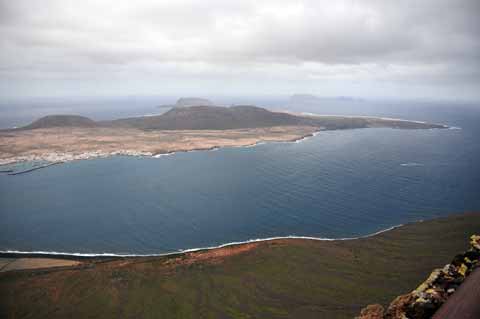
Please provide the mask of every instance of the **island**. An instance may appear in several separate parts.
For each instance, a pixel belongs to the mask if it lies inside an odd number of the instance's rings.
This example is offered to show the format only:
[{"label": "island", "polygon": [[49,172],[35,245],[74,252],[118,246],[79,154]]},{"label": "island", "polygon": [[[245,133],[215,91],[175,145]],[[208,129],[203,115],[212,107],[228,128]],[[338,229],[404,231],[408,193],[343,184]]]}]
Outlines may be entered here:
[{"label": "island", "polygon": [[79,115],[52,115],[41,118],[26,126],[14,129],[0,130],[0,165],[26,161],[45,161],[53,163],[115,155],[160,156],[182,151],[209,150],[224,147],[252,146],[262,142],[281,142],[296,141],[311,136],[320,131],[329,130],[371,128],[425,129],[448,128],[444,125],[398,119],[355,116],[327,116],[296,114],[285,112],[274,112],[255,106],[239,106],[225,107],[202,105],[194,106],[175,107],[161,115],[126,118],[107,121],[96,121]]},{"label": "island", "polygon": [[211,101],[207,99],[198,97],[182,97],[177,100],[175,104],[169,104],[159,105],[156,107],[161,108],[178,108],[182,107],[201,106],[215,106],[215,104]]}]

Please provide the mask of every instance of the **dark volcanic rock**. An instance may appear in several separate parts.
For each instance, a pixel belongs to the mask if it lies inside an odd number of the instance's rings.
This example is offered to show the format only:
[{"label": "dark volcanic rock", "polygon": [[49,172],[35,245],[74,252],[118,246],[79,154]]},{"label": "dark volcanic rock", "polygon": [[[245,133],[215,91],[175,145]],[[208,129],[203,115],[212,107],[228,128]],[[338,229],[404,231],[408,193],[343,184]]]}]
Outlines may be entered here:
[{"label": "dark volcanic rock", "polygon": [[288,125],[308,125],[309,123],[313,125],[315,121],[285,113],[281,113],[271,112],[265,109],[253,106],[218,107],[212,106],[197,106],[191,107],[174,108],[163,114],[158,116],[154,116],[138,118],[131,118],[112,121],[111,125],[118,126],[132,127],[144,129],[175,130],[187,130],[210,129],[214,130],[229,129],[266,127]]},{"label": "dark volcanic rock", "polygon": [[354,318],[357,319],[383,319],[384,315],[384,307],[379,304],[372,304],[374,305],[369,305],[363,309],[361,311],[360,316]]},{"label": "dark volcanic rock", "polygon": [[325,116],[305,116],[282,112],[273,112],[266,109],[254,106],[245,105],[229,107],[206,106],[175,107],[161,115],[127,118],[109,121],[96,122],[85,117],[73,115],[54,115],[44,117],[20,129],[29,129],[59,127],[92,127],[101,126],[127,128],[134,128],[146,130],[214,130],[256,128],[279,126],[312,126],[323,129],[330,130],[375,127],[383,127],[411,129],[446,128],[442,125],[402,120],[385,119],[369,117]]}]

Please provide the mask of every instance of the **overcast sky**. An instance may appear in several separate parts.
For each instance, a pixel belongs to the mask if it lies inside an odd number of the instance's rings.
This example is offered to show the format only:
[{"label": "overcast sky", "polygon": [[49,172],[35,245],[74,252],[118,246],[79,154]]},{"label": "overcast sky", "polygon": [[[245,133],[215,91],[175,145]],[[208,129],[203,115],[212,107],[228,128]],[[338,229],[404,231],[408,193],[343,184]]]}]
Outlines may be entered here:
[{"label": "overcast sky", "polygon": [[443,0],[379,1],[286,1],[276,0],[268,1],[185,0],[157,1],[0,0],[0,92],[2,97],[158,95],[266,95],[308,93],[324,96],[342,95],[368,97],[480,99],[480,1]]}]

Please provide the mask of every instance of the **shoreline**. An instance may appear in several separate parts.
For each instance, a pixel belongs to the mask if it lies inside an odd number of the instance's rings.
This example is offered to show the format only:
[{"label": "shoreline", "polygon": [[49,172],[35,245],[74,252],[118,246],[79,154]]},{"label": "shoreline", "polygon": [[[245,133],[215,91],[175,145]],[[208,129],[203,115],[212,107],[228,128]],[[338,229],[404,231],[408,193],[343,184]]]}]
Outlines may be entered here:
[{"label": "shoreline", "polygon": [[[255,243],[165,257],[76,259],[78,260],[27,258],[6,258],[0,261],[4,271],[0,272],[0,290],[7,292],[2,300],[2,308],[7,316],[54,317],[60,318],[69,317],[135,317],[141,312],[168,317],[194,318],[199,313],[206,313],[212,309],[211,316],[220,317],[230,311],[252,317],[289,317],[326,317],[353,318],[367,305],[379,303],[384,306],[397,297],[411,291],[420,284],[436,269],[451,261],[452,257],[465,250],[470,235],[477,233],[480,226],[480,212],[459,212],[448,216],[405,225],[390,232],[366,239],[347,241],[280,240],[273,242]],[[180,305],[191,312],[178,312]],[[205,303],[206,294],[211,302]]]},{"label": "shoreline", "polygon": [[162,129],[143,130],[136,127],[118,127],[100,126],[96,127],[68,126],[35,127],[11,131],[3,136],[0,129],[0,151],[4,153],[0,161],[0,166],[39,161],[48,162],[68,162],[78,160],[109,157],[117,155],[136,156],[145,156],[157,158],[181,152],[206,151],[215,150],[225,147],[253,147],[260,144],[271,142],[299,142],[316,135],[321,131],[342,130],[364,128],[421,129],[449,129],[449,125],[429,123],[421,121],[384,117],[351,115],[347,116],[284,112],[291,114],[299,118],[317,120],[298,124],[292,124],[224,129],[180,129],[176,130]]},{"label": "shoreline", "polygon": [[409,224],[421,223],[424,220],[419,220],[404,224],[399,224],[368,234],[356,237],[332,238],[305,236],[290,235],[251,239],[240,241],[229,242],[215,246],[210,246],[185,249],[163,253],[143,254],[132,254],[128,253],[124,254],[118,253],[81,253],[67,252],[45,251],[30,251],[8,250],[0,250],[0,258],[43,258],[72,259],[79,258],[77,259],[130,258],[155,257],[165,257],[180,256],[187,253],[198,252],[245,245],[255,243],[271,242],[281,240],[296,240],[319,241],[326,241],[330,242],[337,241],[349,241],[368,238],[397,229]]},{"label": "shoreline", "polygon": [[[184,148],[180,148],[176,150],[156,153],[155,152],[129,149],[121,149],[110,151],[97,150],[87,151],[77,154],[70,152],[60,153],[62,152],[53,152],[41,154],[21,155],[3,159],[0,159],[0,167],[5,166],[28,162],[42,161],[47,162],[47,164],[29,169],[22,172],[2,172],[8,175],[16,175],[30,172],[41,168],[45,168],[54,164],[60,164],[80,160],[85,160],[103,158],[107,158],[113,156],[124,156],[145,157],[158,158],[173,155],[177,153],[183,153],[203,151],[216,151],[223,148],[250,148],[269,143],[299,143],[315,136],[322,132],[327,131],[341,130],[339,129],[332,129],[321,127],[315,127],[313,131],[306,134],[299,135],[293,138],[275,139],[271,139],[267,137],[259,137],[257,141],[253,143],[247,143],[236,145],[233,143],[227,143],[223,145],[215,145],[206,147]],[[427,124],[426,122],[400,119],[375,117],[364,116],[367,118],[391,121],[399,121],[415,123]],[[443,124],[438,124],[443,127],[437,129],[461,129],[456,127]],[[343,117],[356,118],[362,116],[345,116]],[[346,128],[349,130],[362,128]],[[367,128],[381,128],[379,127],[364,127]],[[324,115],[318,115],[321,117]],[[390,128],[395,129],[395,127]]]},{"label": "shoreline", "polygon": [[216,151],[225,148],[251,148],[269,143],[299,143],[315,136],[326,129],[317,129],[311,133],[305,134],[291,139],[275,140],[261,139],[254,143],[235,145],[217,145],[209,147],[201,147],[190,149],[189,148],[160,153],[156,153],[132,150],[118,150],[109,152],[97,151],[85,152],[78,154],[65,153],[61,154],[53,152],[40,155],[20,156],[17,158],[9,158],[7,162],[2,163],[0,159],[0,167],[22,163],[40,161],[44,161],[49,163],[40,166],[17,172],[10,170],[3,172],[9,175],[18,175],[54,165],[61,164],[81,160],[86,160],[104,158],[115,156],[126,156],[141,157],[160,158],[164,156],[169,156],[178,153],[184,153],[206,151]]}]

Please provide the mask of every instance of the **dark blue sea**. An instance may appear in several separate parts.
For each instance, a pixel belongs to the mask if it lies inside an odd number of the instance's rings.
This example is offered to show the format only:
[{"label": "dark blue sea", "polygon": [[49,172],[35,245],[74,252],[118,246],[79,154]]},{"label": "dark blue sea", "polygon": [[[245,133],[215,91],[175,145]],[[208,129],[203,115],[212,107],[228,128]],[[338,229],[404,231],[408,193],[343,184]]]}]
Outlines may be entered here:
[{"label": "dark blue sea", "polygon": [[298,143],[270,143],[247,148],[225,148],[215,151],[202,151],[176,154],[159,158],[117,157],[72,162],[41,169],[27,174],[12,176],[0,173],[0,251],[47,251],[80,253],[155,254],[253,239],[292,235],[328,238],[339,238],[363,236],[395,225],[457,213],[480,210],[480,105],[453,103],[379,103],[358,102],[328,107],[292,106],[292,110],[326,114],[351,114],[389,116],[447,124],[459,129],[427,130],[367,129],[327,131]]}]

